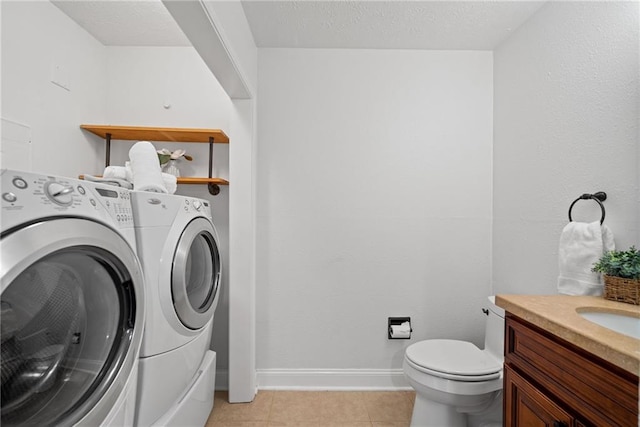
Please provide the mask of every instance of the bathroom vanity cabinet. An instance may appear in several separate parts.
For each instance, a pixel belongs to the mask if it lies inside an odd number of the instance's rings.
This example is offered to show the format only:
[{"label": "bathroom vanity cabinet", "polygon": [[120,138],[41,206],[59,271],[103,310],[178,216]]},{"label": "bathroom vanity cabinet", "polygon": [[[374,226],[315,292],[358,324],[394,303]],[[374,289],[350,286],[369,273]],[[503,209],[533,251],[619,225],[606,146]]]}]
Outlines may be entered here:
[{"label": "bathroom vanity cabinet", "polygon": [[638,376],[631,373],[508,312],[505,320],[504,425],[509,427],[522,426],[575,427],[600,426],[638,426]]}]

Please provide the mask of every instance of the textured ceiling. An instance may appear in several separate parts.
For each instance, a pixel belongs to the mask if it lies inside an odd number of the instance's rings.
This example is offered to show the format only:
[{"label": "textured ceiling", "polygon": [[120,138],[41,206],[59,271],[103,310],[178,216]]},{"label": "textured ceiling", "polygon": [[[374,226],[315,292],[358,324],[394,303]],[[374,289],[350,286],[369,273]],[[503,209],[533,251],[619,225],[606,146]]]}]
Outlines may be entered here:
[{"label": "textured ceiling", "polygon": [[[410,1],[350,0],[294,0],[276,1],[270,0],[241,1],[257,47],[424,49],[452,49],[491,50],[523,23],[542,5],[544,1],[501,0],[451,1],[417,0]],[[190,46],[189,41],[175,22],[160,0],[50,0],[59,8],[102,43],[108,46]]]},{"label": "textured ceiling", "polygon": [[107,46],[191,46],[190,42],[176,23],[160,0],[139,0],[135,1],[115,0],[52,0],[50,1],[103,44]]},{"label": "textured ceiling", "polygon": [[544,1],[381,1],[272,1],[261,0],[257,1],[242,1],[257,47],[341,48],[447,49],[491,50],[507,37],[541,7]]}]

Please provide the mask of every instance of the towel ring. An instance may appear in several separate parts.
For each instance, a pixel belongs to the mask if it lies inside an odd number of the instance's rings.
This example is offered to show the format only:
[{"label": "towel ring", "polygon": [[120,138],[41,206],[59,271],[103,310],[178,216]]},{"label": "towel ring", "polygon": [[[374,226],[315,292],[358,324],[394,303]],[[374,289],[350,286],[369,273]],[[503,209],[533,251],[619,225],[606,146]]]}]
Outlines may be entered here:
[{"label": "towel ring", "polygon": [[583,194],[571,203],[568,213],[569,221],[572,222],[572,217],[571,212],[574,205],[580,200],[588,200],[590,199],[596,201],[599,205],[601,209],[602,216],[601,217],[600,224],[602,225],[604,221],[605,217],[605,210],[604,206],[602,202],[606,200],[607,196],[605,192],[597,192],[593,194],[586,194],[588,193]]}]

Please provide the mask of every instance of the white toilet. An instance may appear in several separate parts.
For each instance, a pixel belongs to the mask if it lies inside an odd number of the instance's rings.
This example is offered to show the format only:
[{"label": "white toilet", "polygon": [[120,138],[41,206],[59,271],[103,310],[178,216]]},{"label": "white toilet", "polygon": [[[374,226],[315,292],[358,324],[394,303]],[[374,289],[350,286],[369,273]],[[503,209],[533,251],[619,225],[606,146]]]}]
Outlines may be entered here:
[{"label": "white toilet", "polygon": [[403,371],[409,382],[416,392],[416,397],[411,422],[411,427],[485,427],[502,425],[502,411],[504,319],[504,311],[495,305],[495,296],[489,296],[488,301],[487,320],[485,328],[485,343],[483,351],[470,342],[440,339],[420,341],[406,348],[403,366]]}]

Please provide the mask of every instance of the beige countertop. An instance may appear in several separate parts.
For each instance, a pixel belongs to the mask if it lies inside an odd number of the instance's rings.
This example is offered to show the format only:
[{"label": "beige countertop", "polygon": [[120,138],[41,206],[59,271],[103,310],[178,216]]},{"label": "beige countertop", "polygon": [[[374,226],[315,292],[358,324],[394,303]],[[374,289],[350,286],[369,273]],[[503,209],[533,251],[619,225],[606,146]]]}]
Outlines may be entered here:
[{"label": "beige countertop", "polygon": [[618,333],[587,320],[578,314],[579,311],[598,311],[624,314],[640,318],[640,306],[607,300],[601,297],[585,296],[550,295],[496,295],[496,304],[507,311],[558,336],[563,339],[608,361],[636,375],[640,373],[640,340]]}]

